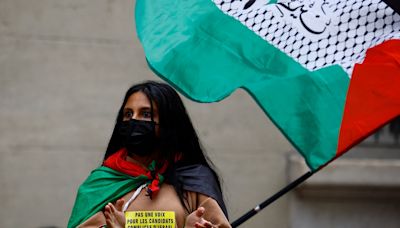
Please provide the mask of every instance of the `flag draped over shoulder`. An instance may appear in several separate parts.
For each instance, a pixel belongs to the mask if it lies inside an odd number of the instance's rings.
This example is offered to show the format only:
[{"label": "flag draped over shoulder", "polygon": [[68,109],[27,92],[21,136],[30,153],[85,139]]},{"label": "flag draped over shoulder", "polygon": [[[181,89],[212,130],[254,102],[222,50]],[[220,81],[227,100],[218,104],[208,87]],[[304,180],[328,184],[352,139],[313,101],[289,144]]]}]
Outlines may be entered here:
[{"label": "flag draped over shoulder", "polygon": [[114,202],[131,191],[135,189],[148,180],[148,176],[142,175],[135,177],[119,172],[105,166],[101,166],[93,171],[85,181],[79,188],[76,200],[68,224],[67,228],[74,228],[88,219],[98,212],[103,210],[106,204],[110,202]]},{"label": "flag draped over shoulder", "polygon": [[400,15],[384,2],[375,0],[325,0],[272,1],[262,0],[193,0],[189,1],[167,0],[136,0],[136,25],[139,38],[143,46],[148,63],[157,74],[191,99],[201,102],[215,102],[225,98],[237,88],[243,88],[253,97],[268,116],[303,156],[311,169],[315,170],[343,153],[375,130],[400,114]]}]

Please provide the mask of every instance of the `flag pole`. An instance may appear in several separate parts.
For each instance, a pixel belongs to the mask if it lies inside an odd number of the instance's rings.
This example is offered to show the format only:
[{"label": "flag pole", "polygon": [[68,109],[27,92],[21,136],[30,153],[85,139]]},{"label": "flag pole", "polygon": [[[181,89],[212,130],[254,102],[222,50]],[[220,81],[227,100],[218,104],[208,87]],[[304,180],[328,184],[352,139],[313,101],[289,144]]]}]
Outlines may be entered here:
[{"label": "flag pole", "polygon": [[300,177],[292,182],[288,185],[272,196],[264,201],[260,204],[250,210],[232,223],[231,224],[232,228],[236,228],[237,227],[249,219],[267,206],[275,201],[283,195],[290,191],[313,175],[313,174],[320,169],[317,170],[313,172],[311,170],[304,174]]}]

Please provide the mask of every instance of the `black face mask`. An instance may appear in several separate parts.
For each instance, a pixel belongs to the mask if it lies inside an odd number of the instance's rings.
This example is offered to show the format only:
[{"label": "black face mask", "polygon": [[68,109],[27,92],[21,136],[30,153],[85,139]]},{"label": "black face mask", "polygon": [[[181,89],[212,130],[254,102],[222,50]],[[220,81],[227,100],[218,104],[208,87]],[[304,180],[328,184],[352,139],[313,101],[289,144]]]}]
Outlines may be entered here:
[{"label": "black face mask", "polygon": [[151,155],[154,151],[158,144],[158,141],[155,134],[155,127],[156,123],[153,121],[145,121],[132,119],[128,121],[123,121],[120,126],[119,131],[120,135],[124,138],[124,145],[128,151],[128,155],[133,154],[141,156],[146,156]]}]

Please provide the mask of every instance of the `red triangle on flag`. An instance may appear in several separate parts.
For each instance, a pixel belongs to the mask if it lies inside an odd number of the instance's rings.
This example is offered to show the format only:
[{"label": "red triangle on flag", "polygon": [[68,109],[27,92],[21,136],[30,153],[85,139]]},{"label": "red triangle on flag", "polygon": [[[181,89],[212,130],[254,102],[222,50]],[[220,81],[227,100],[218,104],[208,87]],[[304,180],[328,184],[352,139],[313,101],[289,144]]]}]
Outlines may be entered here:
[{"label": "red triangle on flag", "polygon": [[339,156],[364,139],[378,129],[395,118],[400,115],[400,40],[390,40],[368,50],[364,62],[355,66],[350,83],[345,106],[340,132],[337,152],[337,156]]}]

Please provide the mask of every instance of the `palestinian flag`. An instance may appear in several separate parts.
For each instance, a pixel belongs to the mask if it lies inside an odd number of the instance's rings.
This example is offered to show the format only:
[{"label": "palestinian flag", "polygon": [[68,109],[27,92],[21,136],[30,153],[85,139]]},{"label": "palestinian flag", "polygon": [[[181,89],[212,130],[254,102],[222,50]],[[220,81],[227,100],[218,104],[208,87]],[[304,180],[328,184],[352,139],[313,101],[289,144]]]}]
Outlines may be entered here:
[{"label": "palestinian flag", "polygon": [[136,0],[136,18],[137,32],[150,67],[159,75],[188,97],[199,102],[215,102],[225,98],[238,88],[243,88],[253,97],[268,116],[304,157],[311,170],[315,170],[339,156],[379,128],[400,114],[400,15],[395,11],[397,3],[374,0],[284,0],[280,1],[256,0]]}]

